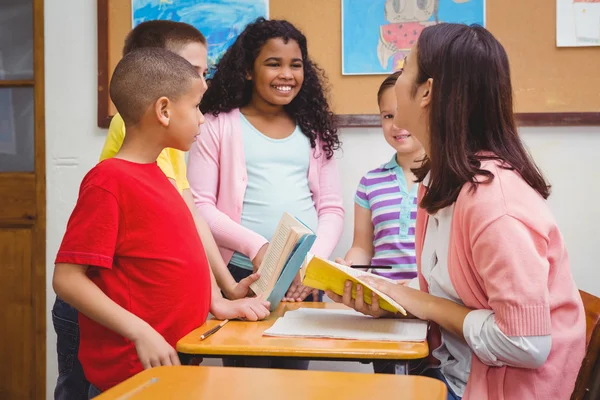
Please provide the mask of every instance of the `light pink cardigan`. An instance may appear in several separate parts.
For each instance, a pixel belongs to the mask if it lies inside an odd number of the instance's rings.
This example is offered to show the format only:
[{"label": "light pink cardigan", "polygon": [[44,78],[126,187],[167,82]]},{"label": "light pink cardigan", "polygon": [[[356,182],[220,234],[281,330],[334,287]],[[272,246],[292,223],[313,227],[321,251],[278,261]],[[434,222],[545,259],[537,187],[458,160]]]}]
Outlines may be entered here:
[{"label": "light pink cardigan", "polygon": [[[201,134],[190,150],[188,168],[188,179],[198,210],[210,227],[225,262],[229,262],[234,251],[244,254],[252,260],[260,249],[267,241],[264,237],[240,225],[243,201],[247,184],[247,177],[241,132],[241,121],[239,108],[227,113],[220,113],[218,117],[206,114],[206,122],[201,128]],[[317,141],[317,148],[312,150],[308,172],[308,181],[318,215],[317,238],[311,251],[322,257],[329,257],[339,241],[343,228],[344,213],[339,176],[334,158],[327,159],[321,148],[321,144]]]},{"label": "light pink cardigan", "polygon": [[[567,251],[554,219],[544,199],[536,192],[515,172],[500,168],[496,162],[486,161],[481,164],[496,176],[490,184],[481,184],[475,192],[470,192],[468,184],[463,187],[456,202],[453,216],[448,258],[449,276],[461,300],[468,308],[493,310],[498,327],[508,336],[552,335],[552,349],[545,364],[536,370],[511,367],[491,367],[483,364],[475,355],[463,400],[526,400],[569,399],[585,352],[585,316],[582,301],[571,275]],[[420,272],[422,248],[424,241],[428,215],[424,209],[418,209],[416,235],[417,260],[421,289],[427,291],[427,284]],[[439,345],[439,329],[433,326],[430,332],[430,342],[432,350]],[[419,195],[419,202],[426,190],[422,184]]]}]

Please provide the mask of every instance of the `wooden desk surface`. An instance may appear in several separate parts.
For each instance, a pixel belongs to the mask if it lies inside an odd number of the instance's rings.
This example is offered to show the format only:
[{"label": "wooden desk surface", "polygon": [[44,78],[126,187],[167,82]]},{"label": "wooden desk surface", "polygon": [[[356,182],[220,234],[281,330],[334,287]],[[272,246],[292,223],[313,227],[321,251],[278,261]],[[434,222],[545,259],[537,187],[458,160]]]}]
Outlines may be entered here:
[{"label": "wooden desk surface", "polygon": [[446,400],[446,388],[441,381],[426,377],[338,372],[240,368],[179,366],[181,367],[160,367],[146,370],[100,395],[96,400],[173,399],[231,399],[266,400],[361,399],[380,399],[395,398],[407,400]]},{"label": "wooden desk surface", "polygon": [[216,333],[205,340],[200,340],[200,335],[220,322],[215,320],[209,320],[201,327],[193,331],[178,342],[176,348],[180,353],[196,355],[231,356],[245,355],[250,356],[285,357],[302,357],[316,359],[334,359],[377,360],[381,359],[396,360],[406,360],[424,358],[428,356],[428,346],[426,342],[400,342],[368,341],[316,338],[272,337],[262,335],[264,331],[274,324],[275,320],[289,310],[295,310],[301,307],[330,309],[335,308],[347,308],[342,304],[318,302],[314,303],[286,303],[282,302],[276,311],[272,313],[266,320],[258,322],[232,321],[228,323]]}]

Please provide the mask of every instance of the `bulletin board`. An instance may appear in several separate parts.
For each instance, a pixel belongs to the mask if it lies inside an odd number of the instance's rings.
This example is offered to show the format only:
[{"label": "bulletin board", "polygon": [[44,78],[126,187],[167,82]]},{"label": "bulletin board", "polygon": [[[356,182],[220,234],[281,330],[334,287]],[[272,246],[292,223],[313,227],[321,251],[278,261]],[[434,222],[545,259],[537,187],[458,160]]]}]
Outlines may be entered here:
[{"label": "bulletin board", "polygon": [[[501,42],[509,54],[518,121],[522,125],[600,125],[600,47],[556,48],[556,3],[549,0],[486,0],[486,26]],[[270,19],[288,19],[307,36],[311,58],[326,72],[331,88],[329,95],[333,110],[341,126],[379,126],[379,120],[376,99],[376,93],[384,75],[342,75],[341,58],[341,0],[270,0]],[[124,39],[131,27],[131,0],[98,0],[98,126],[107,127],[116,110],[109,100],[108,85],[113,70],[120,58]]]}]

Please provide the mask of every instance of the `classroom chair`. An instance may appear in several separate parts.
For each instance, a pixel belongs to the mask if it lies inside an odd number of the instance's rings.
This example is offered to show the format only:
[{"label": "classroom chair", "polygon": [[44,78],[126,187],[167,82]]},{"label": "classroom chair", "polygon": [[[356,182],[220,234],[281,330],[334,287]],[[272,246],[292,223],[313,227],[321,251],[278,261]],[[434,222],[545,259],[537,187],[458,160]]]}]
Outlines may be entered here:
[{"label": "classroom chair", "polygon": [[574,391],[570,400],[596,400],[600,399],[600,359],[599,355],[600,351],[600,298],[594,296],[584,291],[579,290],[582,298],[586,315],[586,344],[587,348],[585,357],[582,363],[576,382]]}]

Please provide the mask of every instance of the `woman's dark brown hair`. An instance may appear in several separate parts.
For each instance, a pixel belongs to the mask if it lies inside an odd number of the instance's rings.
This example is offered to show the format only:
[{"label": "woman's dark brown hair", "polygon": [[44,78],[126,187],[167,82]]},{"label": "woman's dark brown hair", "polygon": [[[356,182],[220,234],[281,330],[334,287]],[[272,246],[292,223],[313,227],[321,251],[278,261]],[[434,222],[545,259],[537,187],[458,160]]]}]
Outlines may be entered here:
[{"label": "woman's dark brown hair", "polygon": [[508,58],[503,46],[483,27],[474,25],[470,26],[459,24],[439,24],[424,29],[419,38],[416,52],[418,67],[418,74],[413,91],[414,97],[418,85],[425,83],[429,78],[433,79],[429,120],[430,148],[422,166],[415,171],[418,181],[422,181],[430,171],[430,183],[419,206],[433,213],[455,202],[464,184],[470,182],[472,190],[476,190],[478,185],[487,183],[495,178],[490,171],[481,168],[481,160],[499,160],[503,168],[517,171],[526,182],[545,199],[550,195],[550,187],[524,147],[517,131],[513,110],[513,98]]}]

